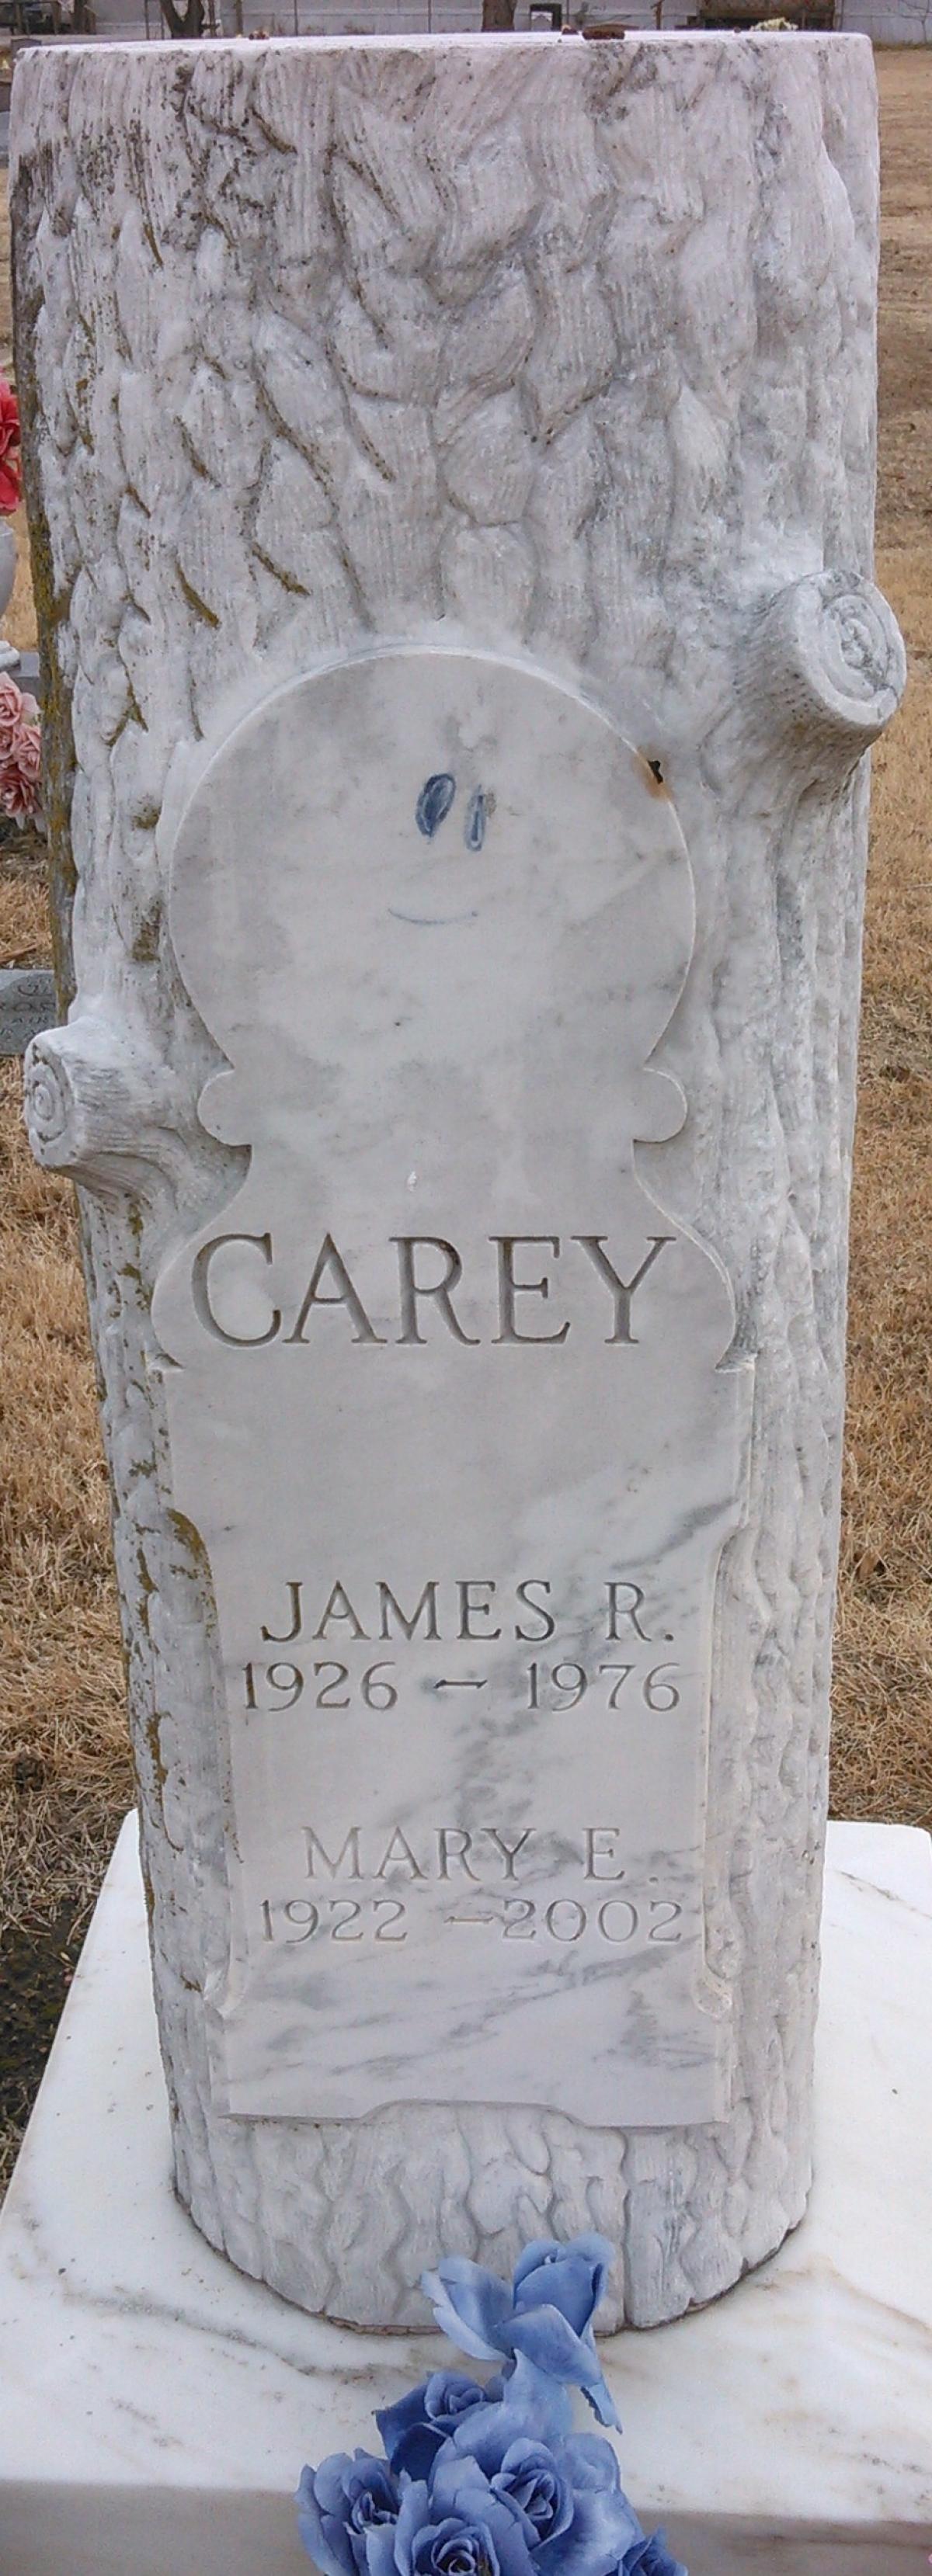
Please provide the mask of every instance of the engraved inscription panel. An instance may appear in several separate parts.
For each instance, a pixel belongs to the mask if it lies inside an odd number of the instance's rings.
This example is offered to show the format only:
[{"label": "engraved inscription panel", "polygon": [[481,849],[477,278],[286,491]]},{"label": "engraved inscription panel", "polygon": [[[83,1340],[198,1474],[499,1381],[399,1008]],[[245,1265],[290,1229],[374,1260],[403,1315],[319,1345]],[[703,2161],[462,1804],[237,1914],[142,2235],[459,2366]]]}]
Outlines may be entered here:
[{"label": "engraved inscription panel", "polygon": [[728,1998],[710,1982],[703,1956],[703,1877],[713,1598],[721,1545],[741,1518],[751,1367],[722,1365],[734,1329],[729,1288],[716,1258],[642,1183],[634,1143],[676,1133],[686,1112],[678,1086],[651,1061],[685,983],[695,926],[689,862],[667,790],[601,711],[536,670],[487,655],[407,647],[343,661],[285,687],[235,728],[209,761],[182,820],[173,854],[170,926],[182,977],[228,1065],[206,1084],[199,1112],[208,1131],[251,1152],[238,1194],[165,1263],[154,1300],[168,1407],[173,1505],[198,1531],[211,1565],[224,1670],[230,1947],[223,1986],[209,1998],[217,2098],[234,2114],[351,2118],[398,2099],[541,2104],[595,2125],[669,2124],[718,2117],[729,2098]]}]

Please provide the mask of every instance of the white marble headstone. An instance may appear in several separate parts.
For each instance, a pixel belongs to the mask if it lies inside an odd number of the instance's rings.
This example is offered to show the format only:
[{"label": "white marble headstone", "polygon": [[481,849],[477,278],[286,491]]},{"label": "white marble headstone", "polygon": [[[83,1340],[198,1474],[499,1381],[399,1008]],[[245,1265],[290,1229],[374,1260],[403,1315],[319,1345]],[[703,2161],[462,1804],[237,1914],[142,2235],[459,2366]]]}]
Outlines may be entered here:
[{"label": "white marble headstone", "polygon": [[902,644],[871,578],[877,167],[872,51],[861,38],[788,36],[503,37],[35,48],[16,65],[11,144],[20,394],[44,654],[47,795],[64,1026],[34,1040],[26,1067],[30,1131],[39,1160],[77,1176],[115,1516],[155,1979],[180,2199],[237,2264],[311,2310],[372,2326],[422,2321],[419,2272],[453,2248],[505,2271],[526,2237],[599,2227],[620,2249],[604,2321],[649,2324],[716,2295],[772,2250],[806,2205],[843,1393],[845,1267],[866,815],[865,753],[903,688]]},{"label": "white marble headstone", "polygon": [[704,1971],[703,1884],[712,1597],[721,1542],[741,1516],[751,1368],[721,1369],[734,1318],[721,1265],[639,1180],[633,1139],[669,1135],[685,1114],[680,1089],[650,1063],[685,982],[695,923],[690,865],[667,789],[601,712],[542,673],[489,655],[407,650],[347,660],[283,690],[233,731],[208,764],[174,844],[169,899],[173,947],[189,991],[230,1064],[201,1095],[200,1119],[222,1141],[251,1148],[244,1186],[168,1263],[157,1284],[153,1319],[176,1369],[166,1375],[174,1500],[206,1545],[217,1604],[230,1756],[231,1957],[216,2003],[223,2107],[260,2116],[357,2117],[400,2099],[535,2103],[598,2124],[690,2122],[720,2115],[728,2101],[727,1997]]}]

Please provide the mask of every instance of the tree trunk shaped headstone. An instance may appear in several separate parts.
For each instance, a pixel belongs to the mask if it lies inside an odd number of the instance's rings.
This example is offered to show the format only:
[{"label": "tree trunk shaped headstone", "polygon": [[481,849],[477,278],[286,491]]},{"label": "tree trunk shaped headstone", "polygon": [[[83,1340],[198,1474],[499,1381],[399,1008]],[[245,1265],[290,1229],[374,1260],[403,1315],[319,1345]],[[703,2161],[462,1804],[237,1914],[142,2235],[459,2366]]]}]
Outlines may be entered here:
[{"label": "tree trunk shaped headstone", "polygon": [[35,1040],[26,1069],[30,1134],[40,1161],[77,1177],[115,1513],[156,1983],[179,2193],[213,2243],[305,2307],[373,2325],[422,2322],[417,2275],[446,2246],[506,2269],[525,2235],[600,2226],[620,2244],[612,2315],[647,2325],[715,2295],[773,2248],[806,2204],[842,1414],[845,1271],[867,786],[864,757],[903,689],[903,646],[871,576],[877,171],[872,56],[866,40],[627,37],[622,46],[532,39],[36,52],[17,68],[13,152],[18,360],[48,704],[47,790],[64,1026]]}]

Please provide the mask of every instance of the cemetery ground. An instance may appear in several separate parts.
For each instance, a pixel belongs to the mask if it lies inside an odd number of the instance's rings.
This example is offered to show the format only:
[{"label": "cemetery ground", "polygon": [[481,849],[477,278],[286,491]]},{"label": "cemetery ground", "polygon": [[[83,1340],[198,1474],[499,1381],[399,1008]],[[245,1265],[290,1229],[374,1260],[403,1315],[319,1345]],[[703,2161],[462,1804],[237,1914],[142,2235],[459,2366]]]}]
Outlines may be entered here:
[{"label": "cemetery ground", "polygon": [[[834,1688],[832,1811],[932,1826],[932,1366],[928,1325],[932,1250],[932,55],[915,50],[878,56],[883,146],[878,577],[903,626],[912,670],[905,708],[875,755],[852,1242],[844,1517]],[[0,1305],[3,1327],[0,1596],[0,2185],[10,2167],[131,1784],[107,1500],[70,1186],[41,1174],[30,1161],[19,1119],[20,1066],[0,1066]],[[35,836],[7,825],[0,847],[0,963],[41,964],[49,957],[40,846]],[[23,646],[35,640],[23,526],[23,554],[6,630]],[[11,366],[5,193],[0,220],[0,368]]]}]

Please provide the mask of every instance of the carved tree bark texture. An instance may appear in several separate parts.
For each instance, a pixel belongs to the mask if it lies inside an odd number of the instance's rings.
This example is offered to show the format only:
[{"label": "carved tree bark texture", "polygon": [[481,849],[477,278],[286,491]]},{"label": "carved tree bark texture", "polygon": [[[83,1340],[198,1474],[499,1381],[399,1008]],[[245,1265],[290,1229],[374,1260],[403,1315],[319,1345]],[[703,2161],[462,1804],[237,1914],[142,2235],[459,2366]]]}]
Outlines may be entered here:
[{"label": "carved tree bark texture", "polygon": [[[524,2237],[597,2226],[619,2243],[614,2319],[649,2325],[712,2297],[777,2245],[806,2203],[842,1413],[845,1268],[867,786],[862,752],[892,711],[903,682],[900,638],[871,581],[877,172],[873,67],[865,39],[789,37],[282,43],[35,52],[16,67],[13,146],[18,366],[44,654],[55,915],[69,1036],[38,1041],[29,1075],[35,1150],[81,1180],[91,1319],[103,1388],[157,1992],[180,2195],[211,2242],[306,2308],[373,2325],[422,2321],[417,2275],[447,2247],[507,2269]],[[706,1897],[709,1964],[732,1989],[739,2071],[732,2116],[704,2131],[604,2133],[546,2113],[404,2109],[349,2127],[219,2119],[210,2102],[200,1992],[225,1957],[223,1810],[211,1596],[194,1537],[159,1504],[164,1433],[147,1375],[150,1282],[168,1241],[228,1197],[235,1158],[198,1129],[195,1103],[217,1057],[183,990],[163,929],[162,809],[177,764],[231,706],[325,655],[376,638],[441,638],[524,653],[594,689],[671,782],[697,877],[699,926],[694,968],[662,1055],[691,1102],[683,1137],[663,1149],[663,1191],[724,1259],[737,1296],[739,1345],[758,1354],[750,1517],[722,1565],[717,1610]]]}]

